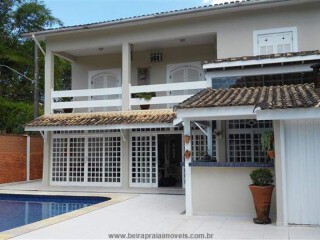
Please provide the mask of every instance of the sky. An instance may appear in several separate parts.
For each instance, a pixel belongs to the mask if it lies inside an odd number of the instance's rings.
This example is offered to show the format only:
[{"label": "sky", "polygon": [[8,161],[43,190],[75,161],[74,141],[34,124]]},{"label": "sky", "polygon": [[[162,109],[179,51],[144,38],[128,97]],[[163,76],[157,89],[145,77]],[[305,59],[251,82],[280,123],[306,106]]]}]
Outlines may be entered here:
[{"label": "sky", "polygon": [[181,9],[186,8],[225,2],[231,0],[44,0],[45,3],[52,12],[54,16],[58,18],[67,26],[90,23],[115,19],[147,14],[165,11]]}]

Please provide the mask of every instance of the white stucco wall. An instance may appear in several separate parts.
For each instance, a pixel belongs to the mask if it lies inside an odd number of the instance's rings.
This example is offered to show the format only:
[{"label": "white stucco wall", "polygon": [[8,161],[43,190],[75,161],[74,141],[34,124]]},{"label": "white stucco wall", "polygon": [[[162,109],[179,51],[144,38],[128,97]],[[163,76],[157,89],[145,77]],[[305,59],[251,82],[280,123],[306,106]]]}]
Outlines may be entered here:
[{"label": "white stucco wall", "polygon": [[[188,46],[163,49],[163,63],[149,64],[147,51],[142,51],[134,52],[132,59],[132,74],[131,85],[137,85],[138,81],[138,68],[149,68],[150,80],[150,84],[155,84],[166,83],[167,80],[166,73],[167,64],[202,61],[209,60],[216,57],[216,50],[214,44],[204,44],[206,45]],[[88,72],[94,70],[103,70],[108,69],[121,68],[121,53],[118,54],[112,54],[98,55],[83,57],[79,57],[77,61],[72,64],[72,89],[88,89]]]},{"label": "white stucco wall", "polygon": [[[192,191],[193,211],[194,215],[220,215],[243,216],[253,216],[255,213],[254,205],[251,193],[248,187],[251,182],[249,175],[254,168],[232,168],[230,167],[226,168],[192,167]],[[271,214],[273,222],[275,221],[276,203],[276,192],[274,188],[272,201]]]},{"label": "white stucco wall", "polygon": [[56,51],[64,51],[114,46],[119,46],[124,42],[129,42],[135,44],[141,44],[152,41],[161,41],[167,39],[179,39],[180,37],[197,36],[204,34],[217,34],[217,40],[218,58],[225,57],[231,57],[253,55],[253,31],[258,30],[289,27],[297,27],[298,31],[298,51],[320,49],[320,31],[318,31],[318,24],[320,21],[320,2],[316,2],[308,5],[279,7],[257,10],[251,10],[231,13],[221,11],[210,15],[204,14],[200,14],[191,18],[154,23],[144,24],[135,24],[129,27],[102,29],[83,32],[75,32],[69,34],[47,37],[47,48]]}]

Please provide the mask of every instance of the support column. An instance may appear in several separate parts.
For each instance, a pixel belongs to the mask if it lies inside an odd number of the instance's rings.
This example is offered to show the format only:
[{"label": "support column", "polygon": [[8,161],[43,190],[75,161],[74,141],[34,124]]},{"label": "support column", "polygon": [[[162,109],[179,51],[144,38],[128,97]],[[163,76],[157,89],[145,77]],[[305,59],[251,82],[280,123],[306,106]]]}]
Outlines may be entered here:
[{"label": "support column", "polygon": [[192,162],[192,141],[191,125],[190,120],[184,120],[184,136],[190,136],[190,140],[189,143],[185,143],[185,151],[187,151],[187,150],[191,152],[191,155],[189,159],[185,158],[185,188],[186,206],[186,215],[188,216],[192,216],[193,212],[192,201],[192,173],[191,168],[188,164]]},{"label": "support column", "polygon": [[285,159],[285,142],[284,144],[285,139],[284,126],[283,121],[273,121],[274,136],[275,156],[275,184],[276,196],[277,214],[276,212],[277,218],[277,226],[288,226],[287,219],[287,210],[286,201],[287,203],[286,196],[287,196],[286,189],[286,182]]},{"label": "support column", "polygon": [[130,102],[130,93],[129,89],[131,84],[131,47],[129,43],[123,43],[122,46],[122,110],[124,111],[129,110],[131,109]]},{"label": "support column", "polygon": [[222,136],[218,137],[216,135],[216,150],[217,162],[226,162],[226,127],[225,125],[226,121],[218,120],[216,122],[216,132],[220,132]]},{"label": "support column", "polygon": [[43,169],[42,184],[45,186],[49,186],[50,180],[50,169],[51,151],[51,147],[52,133],[50,132],[45,132],[44,135],[46,140],[44,140],[43,160]]},{"label": "support column", "polygon": [[125,137],[125,142],[122,138],[122,148],[121,152],[122,156],[122,171],[121,176],[122,188],[129,188],[130,174],[130,170],[129,172],[130,166],[130,130],[122,130]]},{"label": "support column", "polygon": [[212,157],[213,143],[213,126],[212,121],[209,121],[209,123],[207,129],[207,139],[208,151],[208,155]]},{"label": "support column", "polygon": [[44,108],[45,107],[44,111],[45,115],[51,113],[51,105],[52,101],[51,94],[54,87],[54,55],[52,51],[51,50],[47,50],[46,52],[45,61],[45,104]]},{"label": "support column", "polygon": [[[46,50],[45,63],[45,96],[44,111],[45,115],[52,113],[51,107],[52,101],[52,97],[51,93],[54,88],[54,56],[53,52],[49,49]],[[51,147],[51,132],[47,132],[44,134],[46,138],[46,141],[44,141],[43,158],[43,171],[42,184],[46,186],[48,186],[50,182],[50,165],[51,153],[50,155]]]}]

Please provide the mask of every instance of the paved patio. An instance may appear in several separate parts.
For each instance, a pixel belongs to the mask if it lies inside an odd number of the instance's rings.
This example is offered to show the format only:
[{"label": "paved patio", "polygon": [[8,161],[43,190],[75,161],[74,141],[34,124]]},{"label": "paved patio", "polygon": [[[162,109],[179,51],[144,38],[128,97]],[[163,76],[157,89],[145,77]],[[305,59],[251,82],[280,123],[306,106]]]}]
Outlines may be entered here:
[{"label": "paved patio", "polygon": [[320,239],[320,227],[277,227],[273,224],[269,225],[259,225],[253,224],[251,219],[245,218],[220,217],[208,216],[198,216],[188,217],[184,215],[185,205],[184,195],[148,194],[142,194],[137,197],[73,218],[17,237],[17,239],[108,239],[110,233],[138,233],[142,234],[151,233],[160,233],[175,234],[179,233],[196,234],[213,234],[213,239]]}]

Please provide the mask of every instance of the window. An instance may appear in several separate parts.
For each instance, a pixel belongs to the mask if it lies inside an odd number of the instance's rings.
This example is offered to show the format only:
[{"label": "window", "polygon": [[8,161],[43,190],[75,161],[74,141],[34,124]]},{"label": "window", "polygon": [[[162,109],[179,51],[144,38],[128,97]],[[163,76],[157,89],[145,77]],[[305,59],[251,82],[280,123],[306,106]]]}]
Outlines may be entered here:
[{"label": "window", "polygon": [[[106,88],[112,88],[121,87],[121,69],[108,69],[110,70],[94,71],[89,72],[89,88],[93,89]],[[120,107],[113,107],[109,106],[111,107],[102,107],[90,108],[91,112],[95,112],[114,111],[121,110]],[[121,95],[109,95],[107,96],[97,96],[91,97],[91,100],[95,101],[96,100],[104,100],[121,99]]]},{"label": "window", "polygon": [[268,158],[266,152],[262,151],[261,144],[261,136],[263,132],[273,130],[272,121],[259,121],[251,119],[252,120],[231,120],[227,121],[227,132],[228,162],[267,162]]},{"label": "window", "polygon": [[284,28],[282,29],[276,29],[256,31],[254,33],[254,55],[265,55],[281,53],[294,52],[298,51],[297,46],[297,28]]}]

